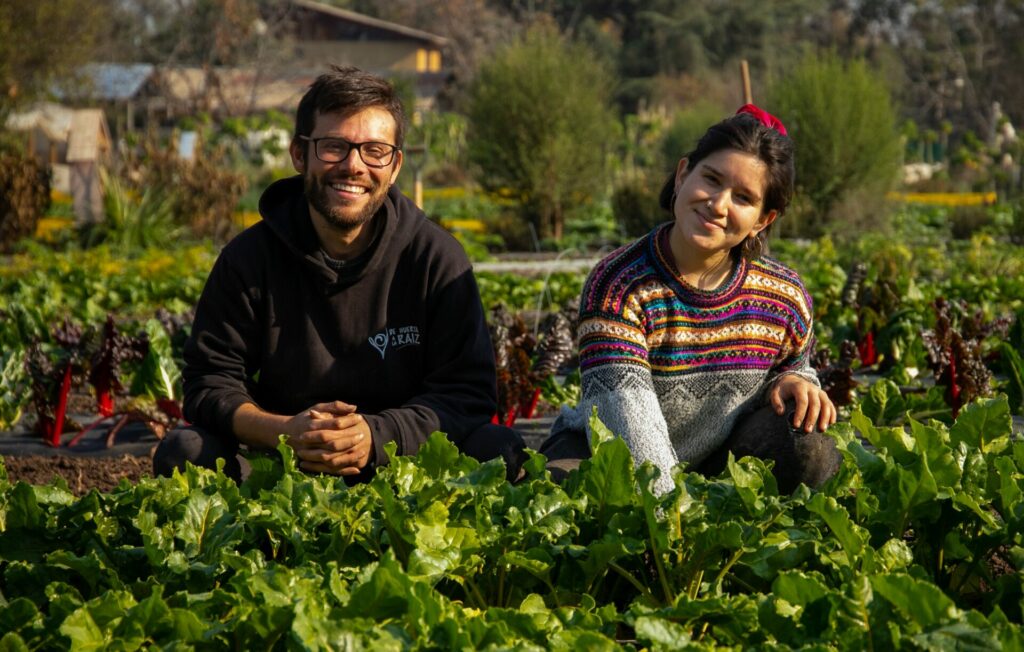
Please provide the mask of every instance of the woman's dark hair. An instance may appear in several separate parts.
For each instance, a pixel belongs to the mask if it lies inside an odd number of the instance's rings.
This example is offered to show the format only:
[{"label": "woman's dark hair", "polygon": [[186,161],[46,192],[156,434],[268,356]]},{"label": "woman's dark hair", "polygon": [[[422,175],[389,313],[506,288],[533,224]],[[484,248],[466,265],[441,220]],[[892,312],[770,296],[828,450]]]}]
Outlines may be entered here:
[{"label": "woman's dark hair", "polygon": [[[699,140],[694,150],[687,154],[687,171],[693,170],[700,161],[719,150],[732,149],[755,156],[767,166],[767,181],[762,208],[763,213],[775,210],[780,217],[785,211],[794,193],[794,145],[790,138],[763,124],[752,115],[743,113],[729,117],[711,127]],[[757,259],[765,249],[765,241],[771,225],[756,236],[734,248],[733,253],[749,259]],[[675,171],[669,177],[662,189],[659,198],[660,206],[672,213],[675,190]]]},{"label": "woman's dark hair", "polygon": [[354,67],[341,67],[332,65],[327,73],[319,75],[301,99],[297,109],[293,141],[298,142],[300,136],[311,136],[317,114],[339,112],[348,116],[370,107],[379,107],[388,111],[395,120],[395,145],[401,148],[404,140],[405,118],[401,101],[393,86],[387,80]]}]

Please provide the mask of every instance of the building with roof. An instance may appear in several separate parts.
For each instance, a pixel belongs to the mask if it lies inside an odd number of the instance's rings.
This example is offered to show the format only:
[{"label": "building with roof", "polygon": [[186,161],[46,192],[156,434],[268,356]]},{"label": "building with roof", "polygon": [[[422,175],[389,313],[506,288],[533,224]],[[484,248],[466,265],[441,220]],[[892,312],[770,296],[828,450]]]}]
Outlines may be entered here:
[{"label": "building with roof", "polygon": [[91,63],[79,69],[83,82],[78,96],[62,98],[76,104],[99,104],[107,111],[115,135],[173,121],[180,117],[202,112],[223,116],[236,116],[276,109],[290,114],[311,82],[329,64],[352,65],[407,84],[415,93],[416,110],[431,109],[448,76],[443,65],[442,51],[449,41],[437,35],[310,0],[289,0],[276,8],[277,16],[266,16],[274,31],[264,36],[273,41],[272,58],[245,68],[182,66],[156,66],[148,64]]},{"label": "building with roof", "polygon": [[287,28],[294,44],[292,56],[309,69],[319,69],[326,63],[357,66],[380,74],[395,73],[410,73],[420,75],[438,74],[443,72],[442,49],[448,45],[447,39],[430,33],[311,0],[291,0],[291,20]]},{"label": "building with roof", "polygon": [[111,139],[106,119],[101,109],[76,109],[48,102],[41,102],[22,111],[9,115],[6,122],[7,129],[27,133],[27,149],[38,159],[47,163],[53,174],[52,184],[54,189],[71,194],[77,219],[83,223],[98,221],[102,215],[102,196],[99,177],[99,166],[105,162],[111,152]]}]

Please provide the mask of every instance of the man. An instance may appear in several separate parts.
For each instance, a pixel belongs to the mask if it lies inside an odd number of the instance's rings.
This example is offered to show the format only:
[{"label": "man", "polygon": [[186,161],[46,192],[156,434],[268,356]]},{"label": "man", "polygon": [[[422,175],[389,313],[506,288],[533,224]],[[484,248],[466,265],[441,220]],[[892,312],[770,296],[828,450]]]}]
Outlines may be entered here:
[{"label": "man", "polygon": [[213,468],[218,457],[226,459],[226,472],[237,479],[246,477],[249,465],[238,454],[239,443],[258,449],[273,448],[284,433],[302,470],[363,480],[388,458],[383,445],[394,440],[399,454],[413,454],[432,432],[441,430],[466,453],[482,460],[502,456],[513,479],[524,458],[522,439],[512,430],[490,424],[496,401],[494,358],[479,296],[468,260],[456,240],[432,223],[394,186],[403,162],[404,115],[401,104],[389,82],[357,69],[333,67],[314,82],[299,103],[290,154],[298,176],[273,183],[259,201],[262,220],[226,245],[212,270],[197,307],[193,331],[184,351],[184,414],[192,426],[169,433],[154,455],[154,472],[166,475],[188,462]]}]

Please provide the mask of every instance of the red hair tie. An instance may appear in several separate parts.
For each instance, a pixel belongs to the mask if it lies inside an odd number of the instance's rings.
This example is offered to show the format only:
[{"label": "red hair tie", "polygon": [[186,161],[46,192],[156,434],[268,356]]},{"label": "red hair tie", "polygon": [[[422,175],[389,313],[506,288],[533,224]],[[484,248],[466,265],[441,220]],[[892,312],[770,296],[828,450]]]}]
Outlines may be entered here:
[{"label": "red hair tie", "polygon": [[752,104],[744,104],[735,114],[747,113],[753,116],[762,124],[767,127],[776,130],[780,135],[787,136],[787,130],[779,119],[767,112]]}]

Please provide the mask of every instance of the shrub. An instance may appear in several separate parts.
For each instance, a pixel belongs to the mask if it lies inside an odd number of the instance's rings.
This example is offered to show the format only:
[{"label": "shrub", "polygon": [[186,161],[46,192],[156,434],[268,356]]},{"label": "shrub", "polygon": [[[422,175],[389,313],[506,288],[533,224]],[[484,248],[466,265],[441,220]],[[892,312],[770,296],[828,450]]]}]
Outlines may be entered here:
[{"label": "shrub", "polygon": [[1019,199],[1012,204],[1012,221],[1010,227],[1010,237],[1012,241],[1018,244],[1024,244],[1024,199]]},{"label": "shrub", "polygon": [[172,198],[173,212],[178,223],[188,226],[196,236],[226,240],[235,228],[233,213],[247,187],[245,176],[220,166],[218,152],[209,153],[197,148],[195,159],[191,161],[182,160],[173,149],[150,142],[144,145],[141,159],[129,163],[129,175],[135,179],[137,188],[141,193],[151,189]]},{"label": "shrub", "polygon": [[952,238],[959,240],[969,240],[979,229],[991,225],[993,221],[991,214],[988,208],[984,206],[961,206],[953,208],[949,214],[949,222]]},{"label": "shrub", "polygon": [[616,127],[609,105],[610,76],[591,51],[581,45],[569,42],[551,26],[542,25],[531,28],[522,38],[504,48],[482,66],[469,91],[469,157],[479,171],[478,182],[490,192],[506,190],[518,199],[541,237],[560,238],[565,216],[571,207],[589,203],[605,192],[608,164],[608,155]]},{"label": "shrub", "polygon": [[50,193],[50,173],[32,157],[12,152],[0,153],[0,251],[9,252],[17,241],[34,233],[38,221],[45,211],[49,203]]},{"label": "shrub", "polygon": [[720,121],[730,113],[710,101],[697,101],[676,112],[665,134],[661,149],[666,171],[674,171],[679,160],[694,149],[699,139],[707,130],[710,126]]},{"label": "shrub", "polygon": [[900,159],[901,146],[890,94],[883,80],[861,60],[844,61],[834,54],[824,55],[812,53],[771,90],[769,109],[783,120],[796,144],[797,189],[809,206],[811,219],[803,221],[806,235],[815,236],[825,232],[834,220],[833,209],[860,190],[871,189],[882,192],[895,181]]},{"label": "shrub", "polygon": [[224,240],[230,235],[233,228],[233,212],[247,185],[244,176],[219,166],[216,155],[205,155],[198,151],[194,161],[185,161],[179,158],[173,150],[152,148],[147,153],[149,183],[173,195],[176,215],[179,221],[190,226],[194,234]]},{"label": "shrub", "polygon": [[645,234],[658,224],[672,218],[659,204],[660,183],[652,184],[647,176],[639,176],[619,185],[613,192],[611,200],[612,209],[615,219],[629,237],[639,237]]}]

